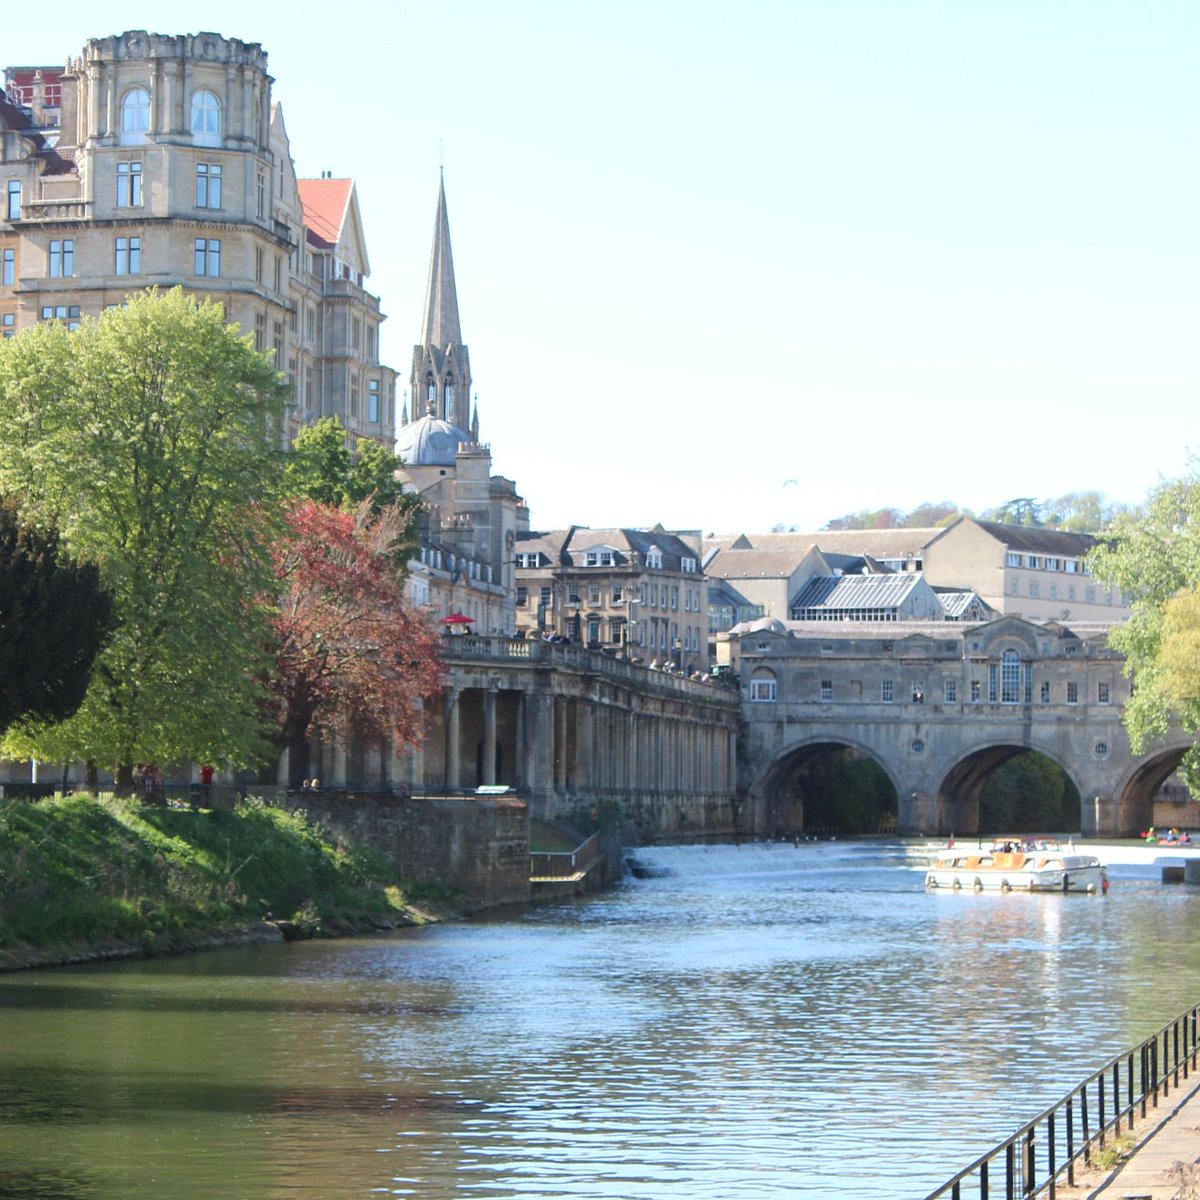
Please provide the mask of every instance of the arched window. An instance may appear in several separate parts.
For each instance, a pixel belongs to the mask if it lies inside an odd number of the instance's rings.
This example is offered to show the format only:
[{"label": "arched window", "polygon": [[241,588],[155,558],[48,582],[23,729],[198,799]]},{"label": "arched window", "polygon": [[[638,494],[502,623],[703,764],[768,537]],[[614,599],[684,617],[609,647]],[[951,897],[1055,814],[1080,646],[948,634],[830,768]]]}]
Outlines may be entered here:
[{"label": "arched window", "polygon": [[436,406],[437,390],[436,383],[432,375],[427,375],[426,379],[427,391],[427,403],[428,411],[431,416],[436,415]]},{"label": "arched window", "polygon": [[775,702],[777,697],[777,682],[774,674],[769,668],[758,668],[754,672],[750,682],[750,701],[755,702]]},{"label": "arched window", "polygon": [[144,143],[146,134],[149,128],[150,96],[148,89],[141,87],[135,87],[126,92],[121,102],[120,117],[120,143],[126,145]]},{"label": "arched window", "polygon": [[448,377],[444,386],[444,406],[445,410],[444,415],[446,422],[454,423],[454,382],[453,377]]},{"label": "arched window", "polygon": [[219,146],[221,142],[221,122],[220,101],[212,91],[198,90],[192,94],[190,124],[194,144],[205,146]]}]

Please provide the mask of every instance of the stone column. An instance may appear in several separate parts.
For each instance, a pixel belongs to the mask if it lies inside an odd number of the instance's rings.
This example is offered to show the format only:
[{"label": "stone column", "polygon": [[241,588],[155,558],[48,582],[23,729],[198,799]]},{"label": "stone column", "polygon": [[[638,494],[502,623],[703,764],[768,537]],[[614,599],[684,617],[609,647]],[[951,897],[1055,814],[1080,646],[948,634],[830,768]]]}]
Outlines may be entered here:
[{"label": "stone column", "polygon": [[553,714],[554,722],[553,751],[554,790],[558,794],[562,794],[566,791],[567,779],[568,717],[567,711],[568,701],[565,697],[556,697],[553,701],[554,710]]},{"label": "stone column", "polygon": [[444,725],[445,733],[445,757],[443,778],[445,787],[449,789],[457,789],[460,785],[460,724],[459,695],[456,690],[447,689],[445,696]]},{"label": "stone column", "polygon": [[495,688],[488,688],[483,694],[483,724],[482,781],[484,785],[496,785],[496,772],[497,696]]},{"label": "stone column", "polygon": [[332,761],[332,778],[329,783],[335,787],[346,787],[346,777],[347,757],[345,743],[340,738],[334,743]]}]

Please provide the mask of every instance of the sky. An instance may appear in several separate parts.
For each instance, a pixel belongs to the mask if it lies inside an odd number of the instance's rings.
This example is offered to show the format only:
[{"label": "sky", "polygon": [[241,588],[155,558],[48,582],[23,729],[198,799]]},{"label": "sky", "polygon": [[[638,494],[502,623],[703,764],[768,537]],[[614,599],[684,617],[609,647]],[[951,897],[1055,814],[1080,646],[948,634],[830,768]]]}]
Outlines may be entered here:
[{"label": "sky", "polygon": [[1159,481],[1186,473],[1197,435],[1200,257],[1199,4],[1188,0],[344,0],[339,4],[57,0],[52,22],[34,5],[15,6],[0,29],[3,65],[60,64],[92,38],[134,29],[169,34],[209,31],[263,44],[300,176],[354,177],[364,220],[373,291],[387,316],[380,353],[406,383],[423,310],[440,169],[444,172],[464,341],[470,350],[482,440],[491,444],[494,471],[515,481],[537,529],[616,525],[760,533],[778,524],[813,531],[845,513],[947,500],[979,513],[1008,499],[1100,490],[1113,502],[1139,503]]}]

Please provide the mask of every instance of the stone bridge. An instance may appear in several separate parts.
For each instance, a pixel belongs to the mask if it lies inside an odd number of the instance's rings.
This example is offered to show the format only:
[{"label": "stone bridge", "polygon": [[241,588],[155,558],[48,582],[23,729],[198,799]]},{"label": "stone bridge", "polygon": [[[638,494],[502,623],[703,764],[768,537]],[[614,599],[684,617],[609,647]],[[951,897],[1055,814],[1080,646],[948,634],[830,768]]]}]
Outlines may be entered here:
[{"label": "stone bridge", "polygon": [[731,661],[741,680],[744,730],[738,765],[743,827],[762,834],[803,829],[802,776],[820,757],[849,748],[874,759],[889,777],[897,793],[899,833],[911,835],[979,832],[980,794],[990,774],[1010,757],[1034,750],[1054,761],[1074,783],[1081,797],[1080,829],[1087,836],[1129,836],[1152,823],[1153,797],[1194,740],[1176,730],[1148,755],[1133,756],[1120,718],[1129,690],[1121,656],[1108,648],[1105,630],[1033,624],[1011,616],[980,624],[784,625],[768,621],[729,637]]}]

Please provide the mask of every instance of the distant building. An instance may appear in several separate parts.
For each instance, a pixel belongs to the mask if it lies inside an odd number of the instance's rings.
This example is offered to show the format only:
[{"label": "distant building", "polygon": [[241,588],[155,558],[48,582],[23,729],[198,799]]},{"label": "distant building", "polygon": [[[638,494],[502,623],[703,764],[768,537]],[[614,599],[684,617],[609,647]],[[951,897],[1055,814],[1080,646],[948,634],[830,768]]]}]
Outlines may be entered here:
[{"label": "distant building", "polygon": [[260,350],[270,350],[292,388],[292,403],[279,437],[286,443],[300,426],[326,416],[336,416],[355,438],[366,436],[392,448],[395,429],[395,372],[379,360],[380,303],[364,286],[370,268],[352,179],[297,180],[280,106],[272,101],[266,54],[259,45],[209,34],[168,36],[132,31],[87,42],[80,57],[60,66],[7,68],[0,111],[0,335],[9,336],[42,320],[60,320],[72,325],[123,302],[130,291],[177,286],[219,302]]},{"label": "distant building", "polygon": [[1072,624],[1117,624],[1129,617],[1128,597],[1097,582],[1088,572],[1086,558],[1099,539],[1092,535],[961,518],[926,542],[923,553],[925,578],[936,585],[970,588],[996,611],[1034,621],[1068,621]]},{"label": "distant building", "polygon": [[594,529],[576,526],[563,531],[527,534],[516,542],[517,626],[527,637],[554,636],[659,665],[674,663],[682,672],[708,671],[707,588],[694,533],[689,536],[668,532],[659,525],[647,530],[627,528]]}]

